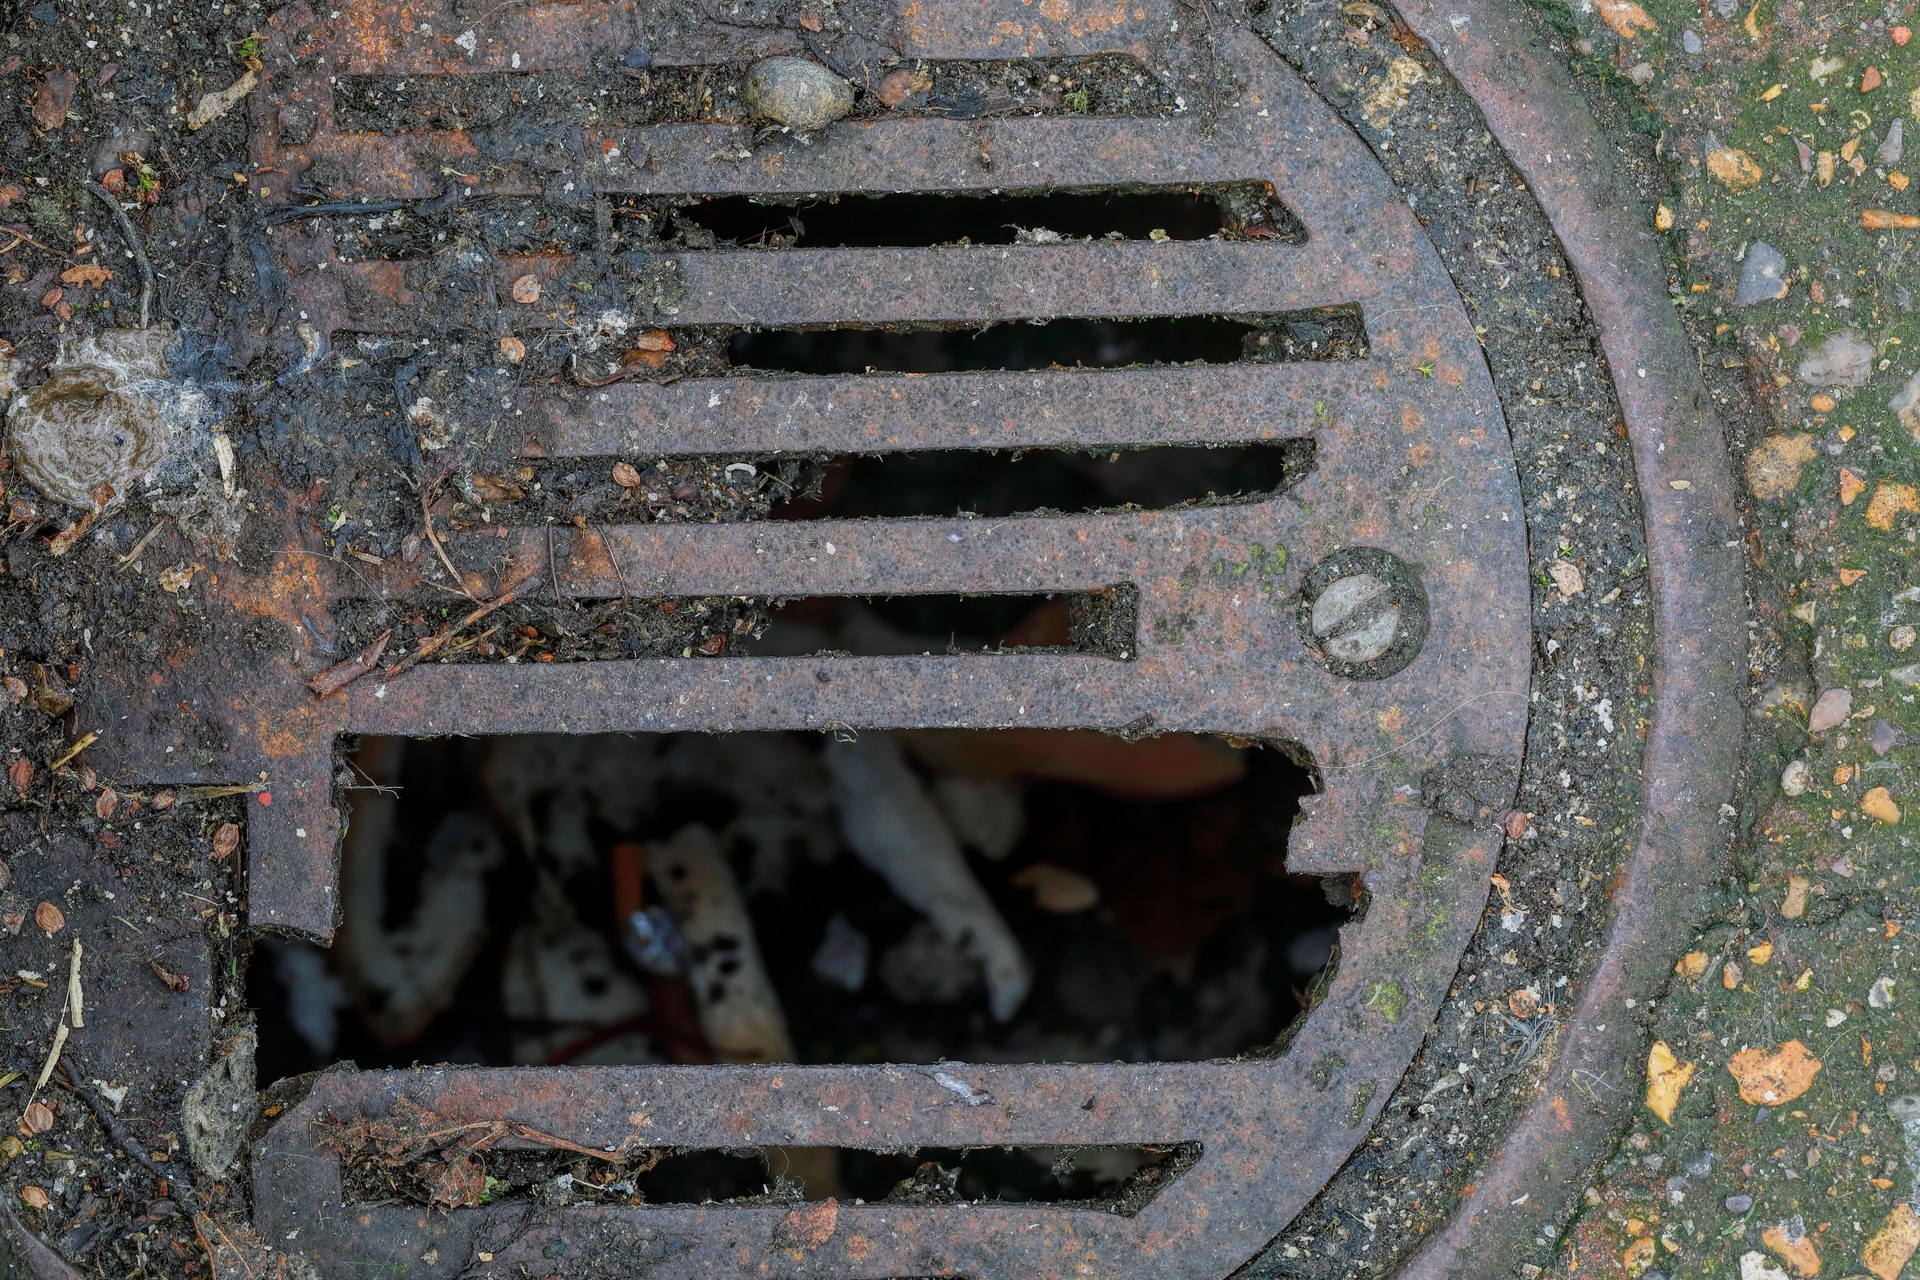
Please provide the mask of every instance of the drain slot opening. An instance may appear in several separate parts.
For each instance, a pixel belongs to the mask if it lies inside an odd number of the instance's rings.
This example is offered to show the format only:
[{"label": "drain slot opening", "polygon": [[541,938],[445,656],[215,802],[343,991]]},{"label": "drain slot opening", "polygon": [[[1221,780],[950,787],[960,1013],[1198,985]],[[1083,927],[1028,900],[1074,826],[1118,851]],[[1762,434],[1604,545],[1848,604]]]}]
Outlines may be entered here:
[{"label": "drain slot opening", "polygon": [[[342,848],[342,927],[332,951],[274,938],[258,942],[248,973],[266,1078],[288,1077],[346,1059],[371,1068],[439,1061],[495,1066],[778,1061],[853,1063],[1192,1061],[1275,1050],[1329,973],[1339,928],[1357,913],[1355,881],[1288,875],[1282,856],[1309,774],[1285,753],[1192,734],[1129,740],[1097,732],[1030,729],[365,740],[342,761],[351,816]],[[517,1195],[537,1181],[565,1203],[690,1203],[769,1195],[929,1202],[1003,1200],[1090,1204],[1128,1213],[1184,1169],[1198,1148],[1150,1146],[875,1152],[846,1148],[666,1149],[658,1164],[623,1171],[506,1133],[481,1158],[490,1195]],[[921,1066],[927,1107],[982,1105],[977,1071]],[[412,1165],[359,1188],[366,1197],[423,1195]],[[554,1187],[563,1172],[596,1186]],[[636,1178],[631,1192],[594,1189]]]},{"label": "drain slot opening", "polygon": [[945,326],[768,328],[736,331],[728,341],[728,358],[735,368],[800,374],[915,373],[998,370],[1021,371],[1059,367],[1118,368],[1136,365],[1362,359],[1368,350],[1359,308],[1336,307],[1272,317],[1235,318],[1208,316],[1119,319],[1065,318],[1036,323],[1001,323],[965,328]]},{"label": "drain slot opening", "polygon": [[425,1159],[399,1163],[391,1155],[408,1137],[429,1150],[434,1138],[415,1135],[458,1127],[404,1105],[363,1129],[335,1128],[328,1142],[343,1158],[347,1205],[390,1202],[397,1195],[464,1208],[463,1196],[481,1203],[511,1197],[546,1198],[558,1191],[585,1204],[674,1206],[836,1200],[921,1206],[1002,1203],[1050,1204],[1132,1215],[1172,1184],[1201,1156],[1201,1144],[1064,1146],[922,1147],[892,1152],[843,1147],[668,1148],[636,1151],[617,1161],[597,1161],[530,1142],[503,1143],[485,1153],[483,1171],[467,1169],[457,1141]]},{"label": "drain slot opening", "polygon": [[674,209],[675,219],[699,228],[717,241],[741,247],[760,245],[782,248],[866,248],[1043,243],[1058,239],[1202,240],[1215,235],[1306,243],[1305,229],[1276,197],[1270,183],[1248,182],[1212,186],[1171,188],[1008,190],[987,194],[952,192],[822,197],[807,201],[773,203],[743,196],[715,197]]},{"label": "drain slot opening", "polygon": [[801,493],[771,509],[773,519],[942,517],[963,514],[997,517],[1040,511],[1070,513],[1122,508],[1157,510],[1204,502],[1265,500],[1292,487],[1313,469],[1314,440],[1302,438],[1239,446],[1167,446],[1106,451],[1051,449],[1016,451],[956,451],[852,455],[828,463],[815,492]]}]

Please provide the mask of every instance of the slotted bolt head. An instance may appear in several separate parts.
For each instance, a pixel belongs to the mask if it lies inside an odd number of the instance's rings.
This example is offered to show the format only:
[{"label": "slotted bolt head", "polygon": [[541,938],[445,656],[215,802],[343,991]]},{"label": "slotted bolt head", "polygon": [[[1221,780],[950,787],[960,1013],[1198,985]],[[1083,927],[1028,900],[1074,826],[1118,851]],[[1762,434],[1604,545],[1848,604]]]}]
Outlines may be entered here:
[{"label": "slotted bolt head", "polygon": [[1369,573],[1355,573],[1336,578],[1318,595],[1312,606],[1310,624],[1317,643],[1328,658],[1345,663],[1363,663],[1382,657],[1392,646],[1400,628],[1401,609],[1389,584]]}]

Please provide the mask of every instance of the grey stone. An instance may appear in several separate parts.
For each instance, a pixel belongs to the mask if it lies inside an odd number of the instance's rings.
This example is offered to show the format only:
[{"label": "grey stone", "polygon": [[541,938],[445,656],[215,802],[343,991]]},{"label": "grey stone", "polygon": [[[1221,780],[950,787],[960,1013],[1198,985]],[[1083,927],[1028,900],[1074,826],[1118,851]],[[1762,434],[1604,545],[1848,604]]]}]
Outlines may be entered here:
[{"label": "grey stone", "polygon": [[1734,304],[1743,307],[1784,297],[1788,290],[1786,275],[1787,264],[1782,254],[1764,241],[1756,241],[1749,248],[1741,271]]},{"label": "grey stone", "polygon": [[1903,156],[1903,118],[1897,115],[1891,123],[1882,142],[1876,151],[1876,156],[1881,162],[1889,165],[1898,164]]},{"label": "grey stone", "polygon": [[1815,354],[1802,362],[1797,371],[1801,380],[1815,386],[1828,387],[1863,387],[1871,378],[1876,353],[1874,347],[1853,330],[1843,330],[1828,337]]},{"label": "grey stone", "polygon": [[827,68],[808,59],[796,57],[772,57],[756,63],[748,73],[745,89],[746,104],[753,117],[780,123],[800,133],[816,132],[851,112],[855,100],[851,84]]},{"label": "grey stone", "polygon": [[1703,50],[1703,42],[1698,33],[1689,28],[1683,31],[1682,44],[1684,52],[1690,55],[1697,55]]},{"label": "grey stone", "polygon": [[1753,1199],[1750,1195],[1741,1194],[1729,1196],[1725,1200],[1725,1206],[1730,1212],[1743,1214],[1752,1208]]}]

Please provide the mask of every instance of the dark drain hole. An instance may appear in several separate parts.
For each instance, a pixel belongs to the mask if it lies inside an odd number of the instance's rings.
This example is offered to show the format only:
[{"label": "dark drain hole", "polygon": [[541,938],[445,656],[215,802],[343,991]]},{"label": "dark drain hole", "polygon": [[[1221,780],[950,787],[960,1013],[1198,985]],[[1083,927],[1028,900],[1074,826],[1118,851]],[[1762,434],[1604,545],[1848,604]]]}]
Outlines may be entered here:
[{"label": "dark drain hole", "polygon": [[1126,661],[1134,658],[1138,631],[1138,590],[1129,584],[1097,591],[1046,595],[986,594],[919,594],[860,598],[828,597],[787,598],[771,604],[766,615],[767,625],[737,638],[727,651],[757,656],[844,655],[859,656],[925,656],[943,653],[1077,652]]},{"label": "dark drain hole", "polygon": [[[925,1148],[889,1152],[847,1147],[660,1149],[636,1152],[619,1162],[593,1162],[524,1145],[486,1152],[485,1170],[454,1185],[444,1156],[403,1165],[381,1158],[385,1135],[335,1130],[329,1143],[345,1158],[348,1204],[388,1202],[397,1195],[447,1203],[455,1186],[477,1204],[510,1197],[549,1199],[557,1193],[590,1204],[682,1205],[836,1200],[896,1204],[1040,1203],[1135,1213],[1174,1182],[1201,1154],[1200,1144]],[[393,1136],[430,1126],[432,1120],[400,1111]]]},{"label": "dark drain hole", "polygon": [[[332,952],[282,940],[261,941],[248,971],[266,1079],[349,1060],[369,1068],[429,1062],[558,1066],[775,1061],[925,1063],[927,1105],[977,1106],[978,1076],[940,1062],[1187,1061],[1274,1050],[1305,1007],[1356,904],[1353,879],[1289,876],[1282,857],[1308,774],[1285,753],[1192,734],[1129,740],[1086,730],[840,732],[364,741],[342,764],[351,816],[342,849],[342,928]],[[1168,1169],[1164,1153],[1130,1147],[1121,1152],[968,1152],[771,1154],[728,1165],[724,1153],[666,1153],[636,1193],[665,1204],[758,1195],[780,1174],[810,1195],[916,1196],[1125,1202],[1145,1169]],[[547,1150],[483,1152],[489,1176],[512,1183],[521,1168],[608,1182],[608,1170]],[[929,876],[967,889],[940,908],[916,909]],[[576,1187],[568,1202],[598,1202],[606,1193]]]},{"label": "dark drain hole", "polygon": [[804,327],[743,330],[730,337],[727,356],[735,368],[822,375],[874,372],[923,373],[996,370],[1019,371],[1059,367],[1116,368],[1138,365],[1359,359],[1367,355],[1364,331],[1358,308],[1339,307],[1275,317],[1234,319],[1212,316],[1135,319],[1059,319],[1036,323],[998,323],[976,328],[916,326],[890,328]]},{"label": "dark drain hole", "polygon": [[824,197],[808,202],[769,203],[743,196],[715,197],[675,210],[675,217],[730,245],[793,248],[930,247],[965,243],[988,245],[1047,242],[1054,239],[1200,240],[1217,235],[1305,243],[1305,231],[1265,182],[1248,182],[1199,188],[1061,189],[985,193],[949,192]]},{"label": "dark drain hole", "polygon": [[858,455],[840,458],[828,465],[815,489],[774,505],[769,513],[773,519],[942,517],[964,514],[995,517],[1042,511],[1069,513],[1125,508],[1159,510],[1206,501],[1260,501],[1290,488],[1312,471],[1314,440],[1301,438],[1235,446],[1177,445],[1118,450],[1040,449],[1021,451],[966,450]]}]

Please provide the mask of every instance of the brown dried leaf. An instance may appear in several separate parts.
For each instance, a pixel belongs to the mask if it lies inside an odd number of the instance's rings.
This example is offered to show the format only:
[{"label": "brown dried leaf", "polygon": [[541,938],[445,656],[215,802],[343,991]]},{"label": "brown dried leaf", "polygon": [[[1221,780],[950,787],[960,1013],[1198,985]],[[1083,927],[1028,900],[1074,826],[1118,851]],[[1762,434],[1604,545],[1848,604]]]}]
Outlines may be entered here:
[{"label": "brown dried leaf", "polygon": [[1737,1081],[1742,1099],[1753,1105],[1778,1106],[1804,1095],[1822,1065],[1798,1039],[1789,1041],[1772,1051],[1749,1047],[1734,1054],[1727,1067]]},{"label": "brown dried leaf", "polygon": [[36,1099],[26,1107],[20,1124],[28,1138],[49,1132],[53,1127],[55,1122],[54,1112],[46,1102]]},{"label": "brown dried leaf", "polygon": [[107,821],[112,818],[117,809],[119,801],[118,793],[111,787],[104,788],[96,799],[95,806],[96,816],[103,821]]},{"label": "brown dried leaf", "polygon": [[61,273],[60,278],[63,283],[80,287],[97,288],[111,280],[113,272],[97,263],[80,263]]},{"label": "brown dried leaf", "polygon": [[671,352],[677,349],[677,345],[672,337],[664,330],[656,329],[642,332],[634,338],[632,346],[634,350],[645,352]]},{"label": "brown dried leaf", "polygon": [[212,852],[215,860],[223,861],[234,853],[239,844],[240,832],[238,825],[231,822],[223,822],[216,831],[212,843]]},{"label": "brown dried leaf", "polygon": [[32,761],[23,757],[14,761],[8,768],[9,779],[17,794],[24,797],[31,786],[34,777],[35,769]]},{"label": "brown dried leaf", "polygon": [[469,1153],[431,1164],[424,1172],[423,1180],[431,1203],[436,1206],[450,1209],[476,1207],[483,1203],[486,1191],[485,1164],[477,1154]]},{"label": "brown dried leaf", "polygon": [[511,296],[515,302],[530,305],[538,302],[541,295],[541,283],[537,276],[529,273],[516,278],[511,285]]},{"label": "brown dried leaf", "polygon": [[474,491],[483,501],[491,503],[509,503],[521,500],[525,495],[524,489],[506,478],[477,474],[472,477],[472,486]]},{"label": "brown dried leaf", "polygon": [[20,1195],[23,1202],[31,1208],[38,1211],[45,1211],[51,1203],[50,1198],[45,1190],[36,1185],[28,1185],[21,1188]]},{"label": "brown dried leaf", "polygon": [[66,121],[78,81],[77,73],[65,70],[54,70],[47,74],[33,100],[33,116],[36,125],[44,132],[60,128]]},{"label": "brown dried leaf", "polygon": [[186,994],[190,989],[190,981],[186,976],[171,971],[162,966],[158,961],[150,959],[150,967],[162,983],[177,993]]},{"label": "brown dried leaf", "polygon": [[641,482],[642,478],[638,470],[628,462],[622,461],[615,464],[612,469],[612,477],[615,483],[626,489],[636,488]]},{"label": "brown dried leaf", "polygon": [[65,927],[65,916],[57,905],[44,900],[35,907],[35,924],[49,935],[57,933]]}]

